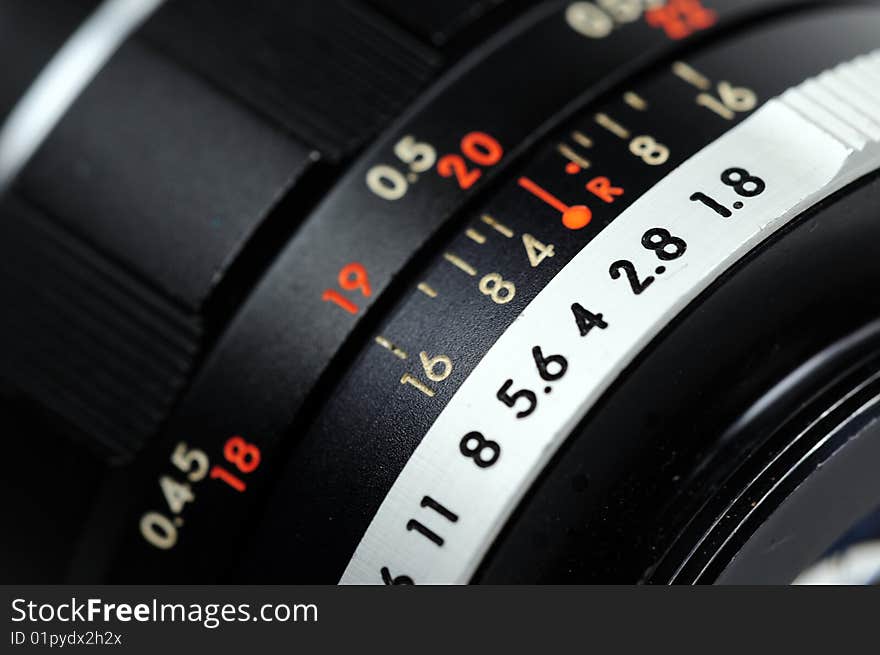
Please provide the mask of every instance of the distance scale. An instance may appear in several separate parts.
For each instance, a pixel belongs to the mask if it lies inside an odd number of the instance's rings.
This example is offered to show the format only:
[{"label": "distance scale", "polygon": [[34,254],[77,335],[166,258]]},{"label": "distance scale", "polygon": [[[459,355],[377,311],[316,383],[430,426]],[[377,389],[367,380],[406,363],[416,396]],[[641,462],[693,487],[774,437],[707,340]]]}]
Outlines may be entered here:
[{"label": "distance scale", "polygon": [[684,163],[639,199],[577,254],[525,309],[471,373],[425,435],[386,496],[341,578],[341,583],[468,583],[499,530],[557,448],[616,378],[663,327],[733,264],[808,208],[880,166],[880,106],[876,92],[880,78],[879,51],[837,66],[771,100],[746,120]]},{"label": "distance scale", "polygon": [[[533,154],[510,171],[506,180],[460,218],[453,236],[441,242],[407,275],[407,291],[361,339],[356,357],[348,368],[337,370],[315,420],[292,440],[287,462],[240,569],[250,578],[320,582],[339,578],[393,486],[440,415],[505,331],[525,320],[520,315],[581,251],[596,253],[591,242],[623,218],[638,199],[707,146],[754,115],[763,103],[829,68],[876,48],[880,17],[874,9],[837,9],[833,12],[815,11],[752,25],[692,54],[660,63],[653,72],[626,80],[541,141]],[[566,352],[538,340],[524,345],[524,354],[510,359],[525,365],[533,379],[507,372],[470,409],[481,415],[487,402],[508,413],[510,418],[539,430],[540,415],[556,407],[556,394],[584,368]],[[693,243],[660,220],[634,237],[631,245],[603,263],[608,282],[643,302],[673,291],[678,266],[692,258]],[[708,225],[720,226],[757,207],[771,193],[766,176],[743,161],[695,176],[684,202],[703,212]],[[428,491],[406,503],[414,508],[389,539],[391,544],[421,535],[412,519],[444,540],[434,547],[445,552],[455,547],[455,532],[467,519],[463,509]],[[476,425],[456,434],[455,457],[478,451],[483,464],[492,460],[496,445],[483,448],[473,432],[498,445],[498,461],[480,469],[489,474],[512,456],[499,436]],[[591,325],[591,315],[610,327],[593,327],[591,336],[619,329],[607,308],[594,307],[586,299],[577,301],[585,327]],[[649,246],[680,238],[688,250],[677,259],[663,260],[641,244],[647,236]],[[803,43],[820,42],[829,31],[847,33],[849,38],[830,47],[804,50]],[[383,582],[382,570],[420,580],[389,561],[371,570],[372,582]],[[537,366],[545,361],[547,376],[560,374],[554,355],[566,360],[567,369],[560,381],[544,381]],[[858,105],[872,102],[861,80],[852,91]],[[431,508],[434,501],[458,518],[450,520]],[[581,220],[566,220],[567,210],[580,207]],[[576,320],[569,305],[566,326]],[[718,214],[717,207],[729,209],[731,218]]]}]

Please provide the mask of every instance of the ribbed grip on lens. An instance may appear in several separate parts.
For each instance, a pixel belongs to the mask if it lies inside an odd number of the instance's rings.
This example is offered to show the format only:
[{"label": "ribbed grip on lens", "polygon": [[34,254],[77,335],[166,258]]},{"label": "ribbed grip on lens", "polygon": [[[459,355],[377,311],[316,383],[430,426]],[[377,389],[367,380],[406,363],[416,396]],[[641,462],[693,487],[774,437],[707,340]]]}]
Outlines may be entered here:
[{"label": "ribbed grip on lens", "polygon": [[339,0],[316,2],[292,2],[288,0],[189,0],[185,2],[168,2],[145,26],[141,35],[168,55],[190,67],[271,118],[330,159],[336,159],[362,145],[404,107],[433,76],[440,63],[438,55],[365,6]]},{"label": "ribbed grip on lens", "polygon": [[72,426],[112,460],[126,460],[158,428],[185,379],[185,375],[197,352],[201,329],[198,318],[170,302],[116,264],[20,200],[9,198],[3,203],[0,236],[0,377],[11,390],[38,399],[50,412]]}]

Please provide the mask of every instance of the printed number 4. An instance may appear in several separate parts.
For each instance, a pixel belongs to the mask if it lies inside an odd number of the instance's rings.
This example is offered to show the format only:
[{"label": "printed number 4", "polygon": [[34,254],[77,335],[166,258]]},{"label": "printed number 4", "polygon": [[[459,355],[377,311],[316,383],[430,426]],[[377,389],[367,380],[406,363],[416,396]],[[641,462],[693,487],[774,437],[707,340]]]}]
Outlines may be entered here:
[{"label": "printed number 4", "polygon": [[522,240],[530,263],[533,268],[537,267],[547,258],[552,258],[555,254],[555,250],[552,244],[545,245],[530,234],[522,234]]}]

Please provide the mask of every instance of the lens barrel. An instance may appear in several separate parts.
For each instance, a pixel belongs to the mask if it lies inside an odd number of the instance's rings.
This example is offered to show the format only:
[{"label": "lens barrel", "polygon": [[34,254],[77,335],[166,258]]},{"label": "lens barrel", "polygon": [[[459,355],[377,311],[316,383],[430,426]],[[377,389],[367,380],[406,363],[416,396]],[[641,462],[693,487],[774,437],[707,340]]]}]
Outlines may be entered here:
[{"label": "lens barrel", "polygon": [[[869,474],[876,413],[878,207],[880,203],[880,8],[873,2],[722,0],[444,3],[435,7],[389,0],[310,2],[207,0],[162,3],[76,2],[52,12],[18,0],[1,0],[0,28],[10,70],[0,85],[0,113],[12,128],[31,115],[33,152],[12,148],[0,133],[0,161],[13,161],[0,204],[0,399],[14,431],[9,459],[20,464],[3,486],[12,524],[4,575],[9,581],[382,583],[791,582],[880,504],[880,489]],[[66,106],[57,77],[76,55],[93,64]],[[58,118],[31,109],[42,88],[54,89]],[[48,545],[46,525],[55,523],[64,536]],[[50,472],[30,494],[37,468]]]}]

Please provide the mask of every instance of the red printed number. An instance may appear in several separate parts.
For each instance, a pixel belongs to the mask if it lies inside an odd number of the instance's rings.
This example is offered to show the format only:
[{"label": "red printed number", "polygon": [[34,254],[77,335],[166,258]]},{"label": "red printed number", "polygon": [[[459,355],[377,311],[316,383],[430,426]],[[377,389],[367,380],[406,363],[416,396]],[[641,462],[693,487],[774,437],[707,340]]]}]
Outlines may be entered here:
[{"label": "red printed number", "polygon": [[[358,291],[365,297],[370,297],[372,292],[365,267],[359,263],[353,262],[342,268],[339,273],[337,279],[341,289],[351,292]],[[356,314],[359,310],[358,306],[339,292],[333,289],[328,289],[323,292],[322,299],[326,302],[330,302],[335,304],[351,314]]]},{"label": "red printed number", "polygon": [[664,29],[668,37],[675,40],[681,40],[696,32],[713,26],[717,20],[717,13],[702,6],[700,0],[670,0],[663,6],[657,7],[646,12],[645,16],[649,25]]},{"label": "red printed number", "polygon": [[[258,447],[245,441],[241,436],[232,436],[224,445],[223,453],[226,460],[235,466],[241,473],[248,474],[257,469],[261,460],[261,454]],[[235,475],[219,465],[215,465],[210,472],[210,478],[215,479],[220,479],[238,492],[243,492],[247,489],[245,482]]]},{"label": "red printed number", "polygon": [[[495,138],[483,132],[471,132],[464,136],[460,143],[461,152],[466,158],[478,166],[489,167],[498,163],[503,156],[503,148]],[[468,189],[482,176],[482,170],[478,168],[469,169],[467,163],[463,157],[457,154],[450,154],[443,157],[438,161],[437,168],[439,174],[444,177],[455,177],[461,189]]]}]

